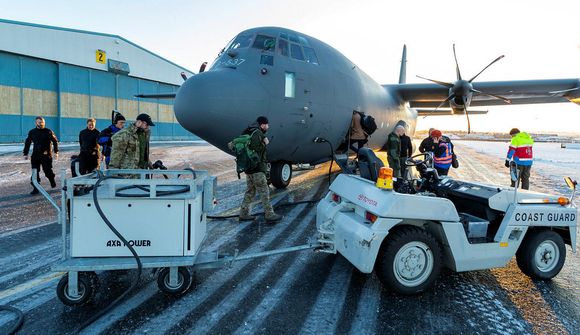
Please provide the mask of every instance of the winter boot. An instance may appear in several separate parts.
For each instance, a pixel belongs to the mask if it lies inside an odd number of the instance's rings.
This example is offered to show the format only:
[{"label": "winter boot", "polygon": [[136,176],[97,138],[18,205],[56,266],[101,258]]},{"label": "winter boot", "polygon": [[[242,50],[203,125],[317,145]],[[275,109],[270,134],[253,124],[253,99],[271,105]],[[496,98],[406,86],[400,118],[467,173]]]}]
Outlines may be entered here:
[{"label": "winter boot", "polygon": [[34,195],[39,194],[39,190],[37,188],[33,187],[33,189],[30,193],[30,195]]},{"label": "winter boot", "polygon": [[54,177],[52,178],[50,178],[49,181],[52,188],[55,188],[56,187],[56,183]]},{"label": "winter boot", "polygon": [[282,215],[276,214],[275,213],[273,214],[265,217],[266,223],[274,223],[280,221],[283,217]]},{"label": "winter boot", "polygon": [[239,217],[239,221],[253,221],[257,218],[256,217],[248,214],[242,215],[240,213]]}]

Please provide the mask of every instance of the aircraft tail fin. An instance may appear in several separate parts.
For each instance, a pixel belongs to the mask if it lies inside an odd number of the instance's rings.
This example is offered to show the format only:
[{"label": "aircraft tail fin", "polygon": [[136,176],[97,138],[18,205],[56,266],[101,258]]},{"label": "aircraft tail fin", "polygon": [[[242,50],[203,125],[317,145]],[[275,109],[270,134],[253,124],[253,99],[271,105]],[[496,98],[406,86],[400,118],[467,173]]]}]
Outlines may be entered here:
[{"label": "aircraft tail fin", "polygon": [[399,84],[405,84],[406,82],[406,61],[407,63],[406,56],[406,45],[404,45],[402,55],[400,72],[399,79]]}]

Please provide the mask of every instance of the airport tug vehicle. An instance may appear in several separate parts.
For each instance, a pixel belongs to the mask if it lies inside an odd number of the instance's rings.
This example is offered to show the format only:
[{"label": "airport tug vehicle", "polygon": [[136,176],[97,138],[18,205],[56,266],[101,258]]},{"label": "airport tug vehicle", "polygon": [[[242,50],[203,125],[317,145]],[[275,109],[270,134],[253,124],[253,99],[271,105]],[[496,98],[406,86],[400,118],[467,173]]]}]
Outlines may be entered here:
[{"label": "airport tug vehicle", "polygon": [[370,149],[363,149],[359,154],[360,175],[340,174],[331,185],[328,193],[317,206],[317,227],[324,252],[341,254],[363,273],[370,273],[374,270],[382,283],[400,294],[415,294],[430,288],[444,266],[458,272],[504,267],[514,255],[522,272],[534,279],[551,279],[559,273],[565,262],[567,243],[576,253],[577,219],[577,208],[571,203],[577,183],[569,178],[564,178],[573,193],[569,198],[525,191],[509,188],[455,180],[447,176],[439,176],[432,166],[432,157],[427,154],[415,155],[406,161],[406,166],[416,166],[420,178],[393,181],[391,168],[385,168]]}]

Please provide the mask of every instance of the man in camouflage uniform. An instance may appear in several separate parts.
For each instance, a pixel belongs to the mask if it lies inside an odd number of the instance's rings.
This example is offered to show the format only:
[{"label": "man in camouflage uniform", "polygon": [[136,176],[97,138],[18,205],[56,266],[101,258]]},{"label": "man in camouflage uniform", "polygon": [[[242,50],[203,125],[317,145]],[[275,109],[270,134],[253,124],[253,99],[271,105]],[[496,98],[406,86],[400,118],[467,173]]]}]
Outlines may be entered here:
[{"label": "man in camouflage uniform", "polygon": [[148,114],[139,114],[135,123],[119,131],[112,136],[113,145],[110,160],[109,167],[113,169],[146,169],[150,167],[149,154],[150,126],[155,126]]},{"label": "man in camouflage uniform", "polygon": [[255,220],[255,216],[250,215],[250,206],[257,192],[261,200],[265,215],[265,219],[267,223],[273,223],[281,220],[283,216],[275,213],[271,204],[268,185],[266,176],[267,170],[267,163],[266,146],[270,143],[265,134],[269,128],[268,119],[264,115],[257,118],[256,123],[248,127],[242,134],[251,134],[251,138],[249,148],[255,151],[260,156],[260,162],[255,169],[246,171],[247,189],[240,209],[239,218],[240,221],[251,221]]}]

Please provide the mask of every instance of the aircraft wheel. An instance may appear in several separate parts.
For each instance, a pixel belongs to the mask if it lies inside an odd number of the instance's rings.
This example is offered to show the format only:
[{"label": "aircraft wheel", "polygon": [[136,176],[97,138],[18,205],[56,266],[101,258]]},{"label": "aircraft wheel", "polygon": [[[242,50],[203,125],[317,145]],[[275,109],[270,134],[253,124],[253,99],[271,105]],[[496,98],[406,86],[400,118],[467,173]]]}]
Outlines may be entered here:
[{"label": "aircraft wheel", "polygon": [[442,253],[440,244],[434,236],[425,230],[412,226],[407,226],[399,229],[390,234],[383,243],[379,252],[375,269],[378,277],[381,282],[399,294],[408,295],[416,294],[425,290],[432,285],[440,273],[442,261]]},{"label": "aircraft wheel", "polygon": [[555,232],[550,230],[530,231],[522,243],[516,254],[517,263],[521,271],[525,274],[534,279],[546,280],[555,277],[561,270],[564,264],[566,256],[566,251],[564,242],[561,236]]},{"label": "aircraft wheel", "polygon": [[63,304],[70,306],[81,306],[87,304],[93,299],[98,287],[98,279],[96,273],[92,272],[82,272],[78,274],[78,296],[71,296],[68,291],[68,283],[69,275],[62,277],[57,286],[57,295]]},{"label": "aircraft wheel", "polygon": [[170,283],[170,268],[164,268],[159,271],[157,280],[158,288],[163,292],[170,295],[179,295],[184,293],[188,290],[191,285],[192,281],[192,275],[188,269],[184,267],[179,267],[177,274],[177,282],[174,284]]},{"label": "aircraft wheel", "polygon": [[279,189],[286,188],[290,183],[292,176],[292,167],[290,163],[286,162],[272,162],[271,165],[270,176],[270,180],[273,186]]}]

